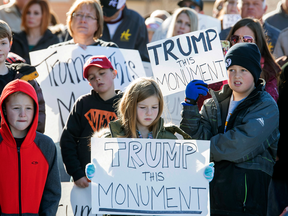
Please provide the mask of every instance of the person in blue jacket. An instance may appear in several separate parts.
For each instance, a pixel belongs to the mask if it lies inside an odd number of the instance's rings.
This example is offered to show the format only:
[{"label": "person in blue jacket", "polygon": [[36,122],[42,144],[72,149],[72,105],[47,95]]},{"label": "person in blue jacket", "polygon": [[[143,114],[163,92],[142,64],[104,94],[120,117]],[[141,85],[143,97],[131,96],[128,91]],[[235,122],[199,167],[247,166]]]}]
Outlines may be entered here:
[{"label": "person in blue jacket", "polygon": [[212,98],[206,100],[203,105],[200,112],[198,111],[197,100],[200,94],[206,95],[208,91],[207,86],[202,80],[194,80],[189,83],[186,88],[186,98],[184,103],[183,101],[182,119],[180,123],[180,128],[190,135],[193,139],[210,140],[210,160],[215,163],[215,173],[214,178],[210,183],[210,193],[211,215],[266,215],[267,209],[268,188],[273,171],[273,165],[275,164],[277,148],[279,137],[279,113],[277,105],[275,101],[270,94],[265,91],[265,81],[259,78],[262,70],[260,64],[261,54],[256,44],[252,43],[239,43],[231,47],[225,56],[226,68],[228,72],[228,83],[218,92],[210,91]]}]

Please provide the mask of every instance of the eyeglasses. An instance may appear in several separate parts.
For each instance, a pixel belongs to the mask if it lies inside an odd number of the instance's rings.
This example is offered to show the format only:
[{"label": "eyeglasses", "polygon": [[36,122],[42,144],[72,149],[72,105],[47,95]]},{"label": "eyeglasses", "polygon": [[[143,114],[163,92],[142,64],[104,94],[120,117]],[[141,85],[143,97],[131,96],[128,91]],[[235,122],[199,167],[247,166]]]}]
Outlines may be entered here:
[{"label": "eyeglasses", "polygon": [[74,13],[73,12],[72,17],[74,17],[79,20],[85,18],[85,20],[89,21],[96,20],[98,19],[92,16],[78,13]]},{"label": "eyeglasses", "polygon": [[230,40],[232,46],[239,42],[240,38],[243,42],[252,43],[254,42],[254,38],[252,36],[246,35],[241,36],[237,35],[232,35],[230,39]]}]

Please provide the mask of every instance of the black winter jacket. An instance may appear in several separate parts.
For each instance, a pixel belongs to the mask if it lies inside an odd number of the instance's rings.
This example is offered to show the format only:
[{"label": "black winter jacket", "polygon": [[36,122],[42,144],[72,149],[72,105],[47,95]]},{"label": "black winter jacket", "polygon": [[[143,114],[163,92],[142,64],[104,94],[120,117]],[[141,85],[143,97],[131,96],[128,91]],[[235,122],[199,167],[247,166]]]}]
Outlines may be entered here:
[{"label": "black winter jacket", "polygon": [[29,49],[28,41],[27,39],[27,35],[25,31],[23,31],[19,33],[15,33],[13,36],[13,43],[11,48],[11,52],[13,52],[19,55],[23,58],[24,58],[27,64],[28,64],[32,63],[30,61],[29,52],[35,51],[48,48],[51,45],[59,43],[59,40],[57,36],[53,34],[52,33],[49,29],[47,29],[44,34],[43,36],[34,47],[30,50]]}]

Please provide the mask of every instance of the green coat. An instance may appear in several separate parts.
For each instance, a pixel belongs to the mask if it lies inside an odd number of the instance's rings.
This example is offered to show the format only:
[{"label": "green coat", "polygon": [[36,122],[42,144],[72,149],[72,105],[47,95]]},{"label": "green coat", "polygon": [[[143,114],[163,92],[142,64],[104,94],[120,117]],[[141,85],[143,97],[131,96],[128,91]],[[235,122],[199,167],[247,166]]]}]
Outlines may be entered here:
[{"label": "green coat", "polygon": [[[161,118],[160,118],[158,126],[157,134],[155,138],[156,139],[179,139],[174,135],[176,132],[183,136],[184,139],[191,139],[191,136],[186,133],[181,129],[178,126],[174,125],[164,126],[164,120]],[[116,120],[109,123],[109,127],[110,129],[109,131],[105,131],[102,137],[108,138],[112,138],[121,137],[125,136],[125,132],[121,122],[120,120]]]}]

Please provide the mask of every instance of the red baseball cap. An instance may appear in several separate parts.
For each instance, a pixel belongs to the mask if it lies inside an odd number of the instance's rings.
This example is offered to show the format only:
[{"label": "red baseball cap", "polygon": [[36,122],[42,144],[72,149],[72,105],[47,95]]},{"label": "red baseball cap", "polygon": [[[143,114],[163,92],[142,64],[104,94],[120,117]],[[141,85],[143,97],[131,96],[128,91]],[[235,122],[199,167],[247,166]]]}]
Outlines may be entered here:
[{"label": "red baseball cap", "polygon": [[95,66],[101,68],[108,69],[110,68],[114,70],[114,69],[111,63],[107,57],[103,55],[98,55],[100,56],[93,56],[88,59],[84,65],[83,70],[83,77],[87,79],[88,77],[88,71],[91,66]]}]

